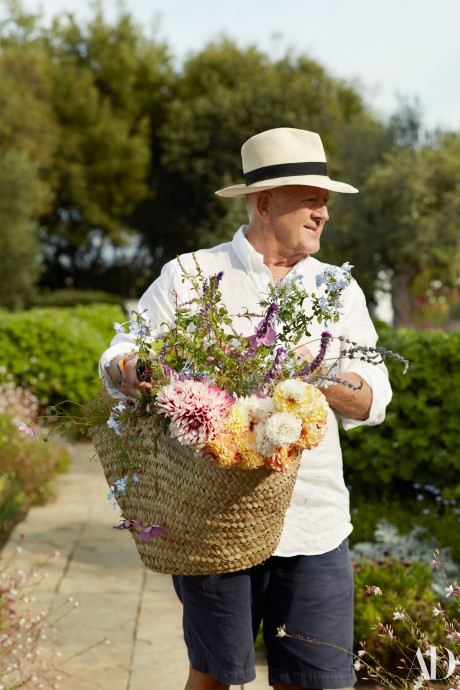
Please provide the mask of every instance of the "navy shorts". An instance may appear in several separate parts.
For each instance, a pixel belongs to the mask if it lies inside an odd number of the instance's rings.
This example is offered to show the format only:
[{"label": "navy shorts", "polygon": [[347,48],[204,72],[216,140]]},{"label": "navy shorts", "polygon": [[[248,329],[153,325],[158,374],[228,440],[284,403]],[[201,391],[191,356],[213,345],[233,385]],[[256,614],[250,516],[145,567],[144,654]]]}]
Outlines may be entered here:
[{"label": "navy shorts", "polygon": [[[204,576],[173,576],[174,587],[183,605],[184,636],[192,669],[209,674],[221,682],[231,685],[250,683],[255,677],[254,640],[262,620],[264,637],[268,653],[269,683],[279,682],[311,688],[346,688],[357,682],[353,667],[352,647],[353,631],[353,575],[347,539],[337,549],[321,555],[285,557],[272,557],[259,566],[233,573]],[[289,634],[302,635],[305,640],[277,636],[277,629],[284,625]]]}]

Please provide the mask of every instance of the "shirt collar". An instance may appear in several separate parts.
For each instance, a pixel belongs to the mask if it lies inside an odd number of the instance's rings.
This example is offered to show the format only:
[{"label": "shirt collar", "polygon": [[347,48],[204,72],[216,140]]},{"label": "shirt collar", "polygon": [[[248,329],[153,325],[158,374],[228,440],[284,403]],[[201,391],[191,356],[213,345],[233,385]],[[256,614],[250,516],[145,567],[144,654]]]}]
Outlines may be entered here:
[{"label": "shirt collar", "polygon": [[[255,271],[256,272],[264,271],[268,270],[265,265],[263,255],[256,251],[246,237],[246,233],[248,230],[248,225],[242,225],[235,234],[232,241],[232,248],[237,257],[240,261],[247,273]],[[292,277],[299,274],[303,274],[307,268],[307,263],[311,257],[307,256],[296,263],[288,275]]]}]

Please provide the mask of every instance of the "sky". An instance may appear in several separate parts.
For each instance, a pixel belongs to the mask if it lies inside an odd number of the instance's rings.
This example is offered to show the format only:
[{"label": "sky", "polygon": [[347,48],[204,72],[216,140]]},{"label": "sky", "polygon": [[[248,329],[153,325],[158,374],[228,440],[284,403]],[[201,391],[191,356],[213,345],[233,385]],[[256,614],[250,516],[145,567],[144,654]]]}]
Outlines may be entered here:
[{"label": "sky", "polygon": [[[252,44],[276,57],[281,57],[289,49],[295,55],[306,55],[322,64],[330,75],[361,85],[367,104],[382,118],[396,111],[401,98],[413,103],[417,98],[420,103],[423,121],[427,129],[441,128],[460,131],[460,0],[124,0],[123,6],[144,29],[147,35],[152,35],[155,27],[157,36],[168,43],[173,54],[181,61],[191,52],[199,51],[209,42],[224,34],[233,39],[242,47]],[[80,20],[89,19],[93,13],[91,0],[22,0],[22,6],[31,11],[43,10],[45,23],[61,12],[71,12]],[[112,21],[116,18],[120,4],[118,0],[101,0],[106,19]]]}]

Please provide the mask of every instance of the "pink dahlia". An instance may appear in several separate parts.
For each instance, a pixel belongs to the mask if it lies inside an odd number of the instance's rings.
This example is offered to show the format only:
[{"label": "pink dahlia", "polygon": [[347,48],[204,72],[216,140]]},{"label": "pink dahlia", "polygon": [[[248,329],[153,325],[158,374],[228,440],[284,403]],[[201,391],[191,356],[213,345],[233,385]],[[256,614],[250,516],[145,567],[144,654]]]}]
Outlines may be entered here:
[{"label": "pink dahlia", "polygon": [[223,429],[223,421],[229,408],[235,401],[224,391],[206,381],[185,380],[185,381],[174,380],[159,391],[156,402],[159,413],[170,419],[169,431],[171,435],[184,445],[196,446],[201,447],[206,441],[215,437]]}]

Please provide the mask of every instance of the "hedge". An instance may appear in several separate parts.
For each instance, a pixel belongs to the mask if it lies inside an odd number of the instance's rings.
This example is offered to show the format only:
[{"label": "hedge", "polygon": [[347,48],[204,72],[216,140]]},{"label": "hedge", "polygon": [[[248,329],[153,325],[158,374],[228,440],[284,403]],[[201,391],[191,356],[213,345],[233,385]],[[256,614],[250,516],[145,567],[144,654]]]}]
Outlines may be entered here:
[{"label": "hedge", "polygon": [[70,288],[51,291],[45,291],[41,293],[37,293],[29,300],[28,307],[73,307],[78,305],[111,304],[115,304],[122,305],[124,301],[121,296],[108,292],[92,290],[81,290]]},{"label": "hedge", "polygon": [[412,494],[418,485],[443,489],[443,499],[460,497],[460,451],[459,438],[460,386],[460,330],[449,334],[443,331],[421,331],[381,327],[379,344],[399,353],[410,361],[410,369],[403,375],[402,366],[393,361],[388,363],[393,392],[393,398],[388,408],[385,422],[377,427],[359,427],[341,435],[346,478],[356,492],[367,497],[383,498],[402,497]]},{"label": "hedge", "polygon": [[0,347],[3,376],[17,384],[30,387],[39,398],[42,405],[53,405],[64,400],[82,404],[92,397],[97,389],[98,373],[97,366],[101,354],[107,347],[114,334],[113,322],[126,320],[126,314],[120,306],[110,305],[90,305],[71,308],[39,308],[13,313],[3,312],[0,317]]}]

